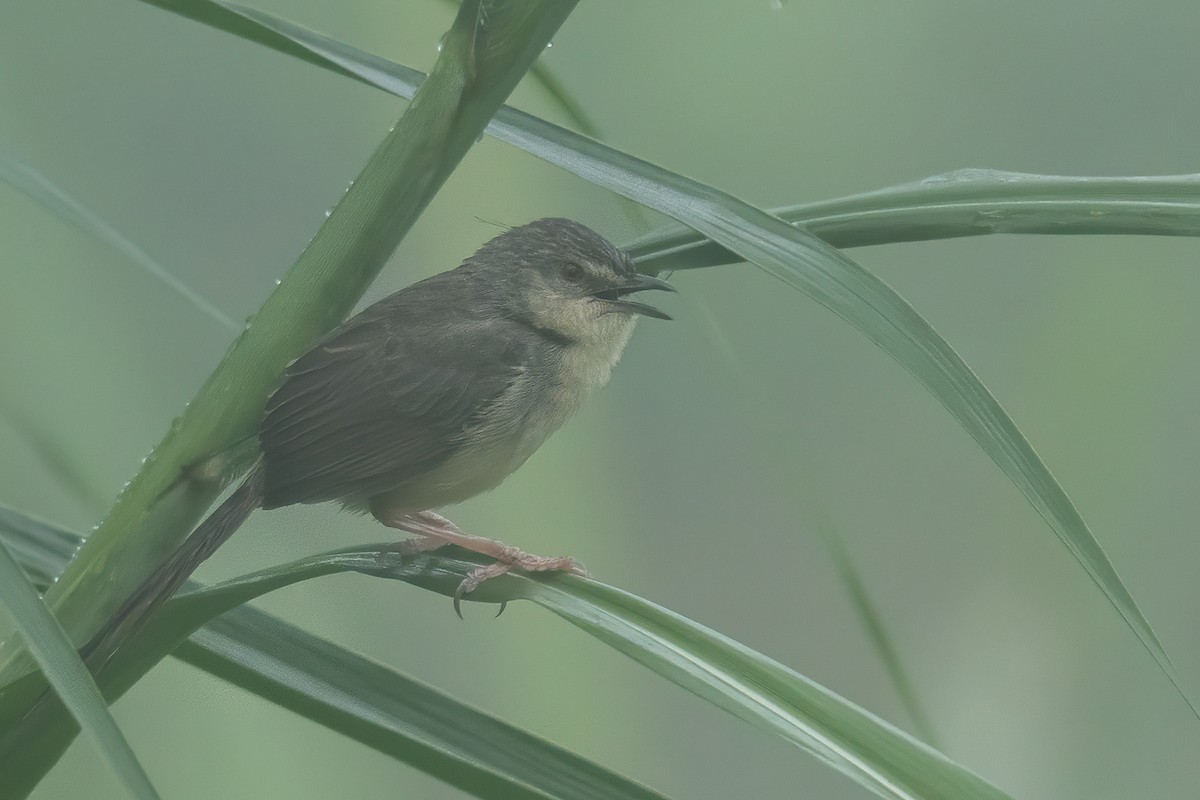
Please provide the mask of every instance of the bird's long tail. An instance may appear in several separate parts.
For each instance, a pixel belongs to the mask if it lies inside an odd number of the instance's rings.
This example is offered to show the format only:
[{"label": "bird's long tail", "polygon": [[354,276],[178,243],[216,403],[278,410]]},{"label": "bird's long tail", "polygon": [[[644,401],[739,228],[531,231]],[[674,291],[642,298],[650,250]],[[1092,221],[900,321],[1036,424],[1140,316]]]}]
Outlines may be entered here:
[{"label": "bird's long tail", "polygon": [[126,641],[139,630],[149,615],[171,597],[195,570],[202,563],[242,525],[252,512],[262,506],[263,490],[262,463],[259,459],[251,468],[241,485],[209,515],[152,575],[147,578],[92,639],[80,649],[80,655],[96,673]]}]

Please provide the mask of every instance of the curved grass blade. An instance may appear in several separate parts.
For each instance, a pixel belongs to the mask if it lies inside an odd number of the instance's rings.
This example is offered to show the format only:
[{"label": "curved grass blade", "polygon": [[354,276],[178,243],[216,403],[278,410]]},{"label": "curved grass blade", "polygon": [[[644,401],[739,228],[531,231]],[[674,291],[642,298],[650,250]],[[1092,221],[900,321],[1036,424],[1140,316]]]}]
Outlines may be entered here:
[{"label": "curved grass blade", "polygon": [[[1138,177],[1084,177],[1043,175],[971,168],[844,198],[774,209],[769,213],[803,227],[838,248],[995,234],[1041,234],[1064,235],[1103,234],[1178,236],[1200,236],[1200,174]],[[673,226],[642,237],[625,247],[645,271],[684,270],[737,262],[742,258],[684,226]]]},{"label": "curved grass blade", "polygon": [[[844,198],[772,209],[770,213],[808,228],[810,232],[841,248],[1000,233],[1043,234],[1121,234],[1200,236],[1200,175],[1113,177],[1052,176],[974,168],[968,168]],[[410,97],[424,74],[321,35],[274,16],[217,0],[140,0],[398,96]],[[625,247],[655,273],[740,262],[743,258],[690,229],[680,226],[652,233]],[[497,121],[519,126],[531,117],[505,105],[497,114]],[[489,125],[488,133],[505,140],[499,124]],[[586,135],[598,136],[575,119]]]},{"label": "curved grass blade", "polygon": [[[311,634],[257,609],[242,605],[210,621],[180,644],[188,630],[156,628],[157,633],[141,636],[133,643],[141,655],[135,663],[115,661],[99,678],[110,697],[120,693],[142,673],[140,663],[150,656],[155,661],[167,650],[181,660],[478,797],[493,800],[606,800],[617,797],[632,800],[666,800],[666,797],[538,737],[474,709],[391,668]],[[83,540],[59,527],[0,507],[0,534],[32,581],[47,586]],[[203,588],[196,582],[188,583],[188,591]]]},{"label": "curved grass blade", "polygon": [[[495,603],[524,597],[543,605],[671,680],[750,723],[777,733],[885,797],[959,798],[1002,798],[1006,795],[923,744],[782,665],[704,627],[620,590],[566,576],[537,577],[510,575],[486,583],[468,600]],[[338,672],[356,673],[342,650],[333,662],[335,676],[311,675],[303,646],[295,659],[286,658],[271,643],[280,622],[241,604],[268,592],[303,580],[348,571],[396,579],[451,596],[462,578],[480,563],[479,556],[453,548],[442,549],[454,557],[428,554],[405,558],[383,550],[357,548],[311,557],[205,589],[191,582],[186,593],[170,601],[134,644],[177,642],[202,624],[205,628],[174,653],[218,674],[252,690],[280,679],[272,664],[282,663],[286,672],[301,670],[298,686],[335,680]],[[0,536],[9,541],[32,573],[52,575],[78,539],[49,525],[0,508]],[[293,682],[285,681],[263,695],[299,712],[321,694],[302,691],[302,709],[289,703]],[[242,685],[234,674],[248,663],[265,665]],[[236,638],[244,654],[230,653],[219,637]],[[206,648],[206,630],[219,638],[206,654],[193,652],[193,647]],[[231,670],[220,667],[223,654],[235,662]],[[354,706],[370,697],[354,692]],[[388,708],[390,702],[372,703],[367,708]],[[391,686],[383,694],[404,697]]]},{"label": "curved grass blade", "polygon": [[[844,254],[807,232],[718,190],[509,107],[501,107],[486,128],[492,135],[605,188],[670,216],[806,294],[854,326],[914,376],[945,407],[1026,497],[1118,612],[1198,719],[1200,713],[1182,688],[1164,647],[1072,501],[1005,411],[969,367],[919,313],[887,285]],[[400,96],[411,96],[421,82],[421,74],[267,14],[221,3],[247,21],[259,23],[261,30],[239,33],[247,38],[284,36],[343,73],[349,71],[363,81]]]},{"label": "curved grass blade", "polygon": [[[537,576],[510,574],[488,582],[466,599],[492,603],[529,598],[678,685],[747,722],[783,737],[882,797],[931,800],[998,799],[1008,796],[930,747],[781,664],[699,624],[619,589],[565,575]],[[154,630],[184,636],[209,619],[275,589],[304,580],[347,571],[396,579],[452,597],[461,579],[487,559],[455,548],[444,548],[437,553],[402,556],[382,546],[344,549],[304,559],[180,596],[170,601],[149,624]]]},{"label": "curved grass blade", "polygon": [[241,326],[212,303],[153,259],[143,250],[96,214],[73,198],[40,173],[28,166],[11,158],[0,155],[0,179],[59,218],[80,230],[98,239],[127,257],[146,272],[169,287],[193,306],[227,329],[235,333],[241,331]]},{"label": "curved grass blade", "polygon": [[158,800],[158,795],[109,711],[103,697],[61,626],[50,612],[4,543],[0,540],[0,599],[46,678],[84,731],[94,742],[104,758],[132,796],[144,800]]}]

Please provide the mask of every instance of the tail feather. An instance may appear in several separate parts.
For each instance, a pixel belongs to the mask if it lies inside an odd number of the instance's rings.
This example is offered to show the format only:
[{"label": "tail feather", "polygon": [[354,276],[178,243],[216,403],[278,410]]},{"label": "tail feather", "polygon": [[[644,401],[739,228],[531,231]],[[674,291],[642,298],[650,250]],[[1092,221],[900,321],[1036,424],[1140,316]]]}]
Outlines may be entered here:
[{"label": "tail feather", "polygon": [[80,655],[95,673],[132,636],[138,631],[149,616],[175,593],[200,564],[210,556],[242,525],[252,512],[262,506],[263,498],[262,461],[257,461],[240,486],[210,514],[152,575],[146,579],[91,640],[80,649]]}]

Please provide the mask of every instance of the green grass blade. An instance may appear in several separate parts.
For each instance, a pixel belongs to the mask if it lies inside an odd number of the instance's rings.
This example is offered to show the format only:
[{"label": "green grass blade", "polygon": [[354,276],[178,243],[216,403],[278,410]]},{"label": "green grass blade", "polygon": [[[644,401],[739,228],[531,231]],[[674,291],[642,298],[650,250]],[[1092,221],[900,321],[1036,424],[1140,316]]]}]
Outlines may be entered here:
[{"label": "green grass blade", "polygon": [[328,642],[252,608],[244,606],[209,623],[173,652],[182,660],[427,773],[478,798],[560,798],[564,800],[605,800],[618,797],[633,800],[664,800],[663,796],[563,749],[465,705],[382,664]]},{"label": "green grass blade", "polygon": [[[218,493],[220,484],[188,469],[254,432],[267,396],[285,365],[347,314],[417,218],[574,6],[574,0],[536,0],[487,8],[487,25],[479,28],[480,0],[465,3],[419,96],[380,145],[301,256],[149,459],[46,597],[75,642],[86,641],[185,536]],[[18,649],[6,644],[0,654],[6,681],[24,673],[26,666]],[[0,719],[11,711],[0,706]]]},{"label": "green grass blade", "polygon": [[208,317],[236,334],[242,327],[212,303],[153,259],[143,250],[100,217],[57,186],[38,171],[14,159],[0,155],[0,179],[62,220],[101,241],[124,255],[143,270],[167,286]]},{"label": "green grass blade", "polygon": [[878,611],[875,606],[843,541],[829,521],[825,520],[818,525],[840,579],[871,642],[916,730],[923,740],[936,748],[940,748],[933,726],[920,703],[897,650]]},{"label": "green grass blade", "polygon": [[[839,579],[851,600],[860,622],[895,690],[911,719],[920,738],[936,749],[941,749],[929,717],[924,711],[881,616],[877,611],[832,519],[821,504],[802,487],[816,484],[802,467],[785,458],[777,443],[776,431],[789,424],[789,419],[759,393],[741,393],[739,400],[742,405],[739,415],[748,420],[748,432],[752,435],[759,462],[766,467],[763,490],[777,498],[791,498],[794,519],[805,520],[804,527],[817,530],[829,551]],[[752,380],[743,368],[744,354],[737,352],[704,297],[692,298],[690,306],[700,317],[700,324],[724,370],[731,374],[736,385],[748,385]]]},{"label": "green grass blade", "polygon": [[114,772],[133,796],[142,800],[157,800],[158,795],[112,716],[98,688],[62,628],[46,606],[4,543],[0,540],[0,600],[47,679],[88,737],[92,739]]},{"label": "green grass blade", "polygon": [[[529,70],[530,77],[545,90],[549,96],[580,131],[594,138],[601,138],[598,127],[585,110],[582,105],[570,92],[559,78],[543,63],[539,60]],[[459,0],[443,0],[445,4],[457,6]]]},{"label": "green grass blade", "polygon": [[[169,628],[158,623],[134,642],[139,654],[133,662],[117,660],[101,674],[101,682],[109,696],[117,696],[141,674],[146,659],[156,661],[168,652],[186,662],[480,798],[500,800],[604,800],[617,797],[633,800],[666,800],[664,796],[536,736],[479,711],[393,669],[246,605],[209,621],[186,641],[190,626]],[[52,524],[0,507],[0,537],[35,583],[49,585],[82,539]],[[202,588],[198,582],[188,582],[190,592]]]},{"label": "green grass blade", "polygon": [[539,62],[530,69],[530,74],[582,133],[594,138],[601,138],[599,128],[577,99],[570,92],[556,74],[543,63]]},{"label": "green grass blade", "polygon": [[[1200,713],[1183,690],[1164,647],[1072,501],[999,403],[948,343],[897,293],[847,256],[805,231],[720,191],[507,106],[499,110],[488,127],[488,132],[576,175],[679,220],[711,240],[803,292],[850,323],[905,368],[951,413],[1033,505],[1149,652],[1183,700],[1198,718]],[[361,80],[406,97],[420,85],[421,74],[261,12],[239,10],[244,19],[260,23],[262,36],[283,36],[323,58],[340,72],[351,71]]]},{"label": "green grass blade", "polygon": [[39,591],[44,591],[53,581],[74,552],[82,544],[83,538],[56,525],[20,512],[0,506],[0,537],[27,577]]},{"label": "green grass blade", "polygon": [[[934,750],[784,666],[694,622],[620,590],[566,576],[538,577],[507,575],[484,584],[470,600],[495,603],[524,597],[549,609],[669,679],[740,718],[783,737],[881,795],[890,798],[1005,798],[1005,794]],[[204,589],[191,582],[187,592],[169,602],[136,641],[144,651],[146,640],[169,648],[202,625],[216,637],[232,637],[245,652],[239,655],[218,640],[199,635],[175,653],[244,686],[303,714],[325,691],[306,693],[303,686],[339,681],[339,674],[354,674],[358,657],[339,650],[329,663],[333,674],[309,672],[310,662],[304,658],[308,637],[284,624],[242,605],[262,594],[307,579],[348,571],[400,580],[450,596],[464,576],[481,562],[478,556],[451,547],[441,551],[454,557],[426,554],[407,558],[370,548],[353,548],[305,559]],[[52,575],[76,540],[55,527],[0,508],[0,536],[12,544],[32,574]],[[349,690],[354,708],[371,718],[390,709],[405,694],[396,690],[404,684],[387,682],[380,698],[360,686]],[[272,643],[276,636],[287,637],[296,659],[287,658]],[[374,747],[379,728],[367,728],[360,740]],[[359,738],[320,713],[311,718]],[[408,726],[403,713],[382,728]],[[249,665],[254,673],[243,679],[236,674]],[[227,668],[219,666],[227,655],[234,663]],[[401,740],[387,747],[410,747]],[[203,655],[192,649],[213,646]],[[342,706],[352,720],[357,712]]]},{"label": "green grass blade", "polygon": [[[1200,236],[1200,174],[1169,176],[1123,177],[1086,177],[1042,175],[982,169],[965,169],[845,198],[774,209],[771,213],[795,224],[800,224],[835,247],[852,247],[993,234],[1128,235]],[[652,233],[626,246],[646,271],[682,270],[731,263],[742,260],[736,254],[681,225]]]},{"label": "green grass blade", "polygon": [[[884,798],[1005,798],[1005,794],[930,747],[781,664],[703,626],[619,589],[565,575],[531,577],[512,573],[488,582],[469,597],[473,601],[494,603],[524,598],[543,606],[678,685],[751,724],[782,737]],[[486,559],[455,548],[406,557],[378,548],[350,548],[307,558],[177,597],[150,621],[157,631],[189,632],[209,620],[262,594],[304,580],[348,571],[400,580],[451,596],[461,579]]]},{"label": "green grass blade", "polygon": [[73,452],[74,442],[64,441],[67,437],[56,429],[55,421],[42,419],[26,413],[4,397],[0,388],[0,422],[10,428],[15,435],[23,439],[36,458],[41,462],[50,476],[67,492],[70,497],[84,507],[89,513],[104,509],[111,500],[111,492],[98,483],[79,460],[77,453]]}]

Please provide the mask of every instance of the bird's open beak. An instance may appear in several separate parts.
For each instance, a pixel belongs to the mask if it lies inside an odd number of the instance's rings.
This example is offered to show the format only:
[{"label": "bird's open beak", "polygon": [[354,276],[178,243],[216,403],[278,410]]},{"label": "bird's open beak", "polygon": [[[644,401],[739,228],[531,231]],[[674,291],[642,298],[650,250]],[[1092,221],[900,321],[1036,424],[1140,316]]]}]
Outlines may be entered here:
[{"label": "bird's open beak", "polygon": [[638,275],[636,282],[620,287],[604,290],[596,293],[592,296],[606,303],[616,311],[646,316],[659,319],[668,320],[672,319],[669,315],[650,305],[622,298],[630,294],[647,290],[660,290],[672,292],[676,291],[670,284],[658,278],[644,275]]}]

